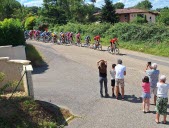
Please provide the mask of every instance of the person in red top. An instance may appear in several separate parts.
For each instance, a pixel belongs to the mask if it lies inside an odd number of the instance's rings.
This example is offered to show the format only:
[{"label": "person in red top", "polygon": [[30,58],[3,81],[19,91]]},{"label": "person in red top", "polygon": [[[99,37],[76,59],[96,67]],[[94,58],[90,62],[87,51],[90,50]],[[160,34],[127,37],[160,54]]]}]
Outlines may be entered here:
[{"label": "person in red top", "polygon": [[110,40],[110,45],[112,49],[112,53],[116,47],[116,42],[118,45],[118,39],[116,38],[114,38]]},{"label": "person in red top", "polygon": [[[142,96],[143,102],[142,105],[144,114],[145,112],[149,112],[150,102],[151,95],[150,94],[150,86],[149,77],[147,76],[145,76],[142,81]],[[145,111],[146,107],[147,105],[147,111]]]},{"label": "person in red top", "polygon": [[77,43],[80,43],[80,34],[79,32],[76,36],[76,39]]},{"label": "person in red top", "polygon": [[100,45],[100,35],[98,35],[94,37],[96,47]]}]

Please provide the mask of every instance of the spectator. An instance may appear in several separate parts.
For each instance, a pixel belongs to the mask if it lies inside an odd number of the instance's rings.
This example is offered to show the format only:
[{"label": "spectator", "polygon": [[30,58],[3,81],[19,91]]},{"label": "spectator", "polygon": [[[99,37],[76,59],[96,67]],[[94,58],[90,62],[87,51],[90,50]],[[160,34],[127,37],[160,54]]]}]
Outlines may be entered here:
[{"label": "spectator", "polygon": [[107,80],[107,61],[101,60],[97,62],[97,65],[99,70],[99,74],[100,80],[99,78],[100,86],[100,94],[102,98],[103,96],[103,84],[104,82],[105,93],[105,97],[106,97],[110,96],[108,95]]},{"label": "spectator", "polygon": [[168,96],[169,84],[164,83],[166,82],[166,76],[164,75],[163,74],[160,78],[160,80],[157,84],[157,98],[158,96],[156,103],[156,120],[155,118],[156,123],[159,123],[159,119],[160,115],[163,115],[163,121],[162,123],[166,124],[167,110]]},{"label": "spectator", "polygon": [[[143,98],[142,102],[143,101],[142,105],[143,109],[143,112],[146,113],[151,112],[149,111],[150,103],[150,97],[151,99],[150,92],[150,88],[149,77],[147,76],[146,75],[142,81],[142,100]],[[147,111],[145,111],[146,105],[147,107]]]},{"label": "spectator", "polygon": [[115,68],[116,64],[112,64],[112,69],[110,71],[111,76],[111,80],[112,92],[112,97],[115,97],[114,93],[115,81]]},{"label": "spectator", "polygon": [[117,63],[118,63],[116,67],[115,68],[116,76],[115,74],[116,84],[116,99],[118,99],[119,88],[119,84],[121,86],[121,90],[122,100],[124,100],[124,85],[125,87],[124,80],[124,75],[126,75],[126,67],[122,65],[122,60],[120,59],[118,59]]},{"label": "spectator", "polygon": [[148,69],[149,65],[147,65],[146,73],[149,78],[150,86],[150,92],[154,94],[154,103],[156,106],[156,102],[157,88],[157,84],[159,76],[159,70],[157,70],[157,65],[158,64],[154,63],[152,64],[150,69]]}]

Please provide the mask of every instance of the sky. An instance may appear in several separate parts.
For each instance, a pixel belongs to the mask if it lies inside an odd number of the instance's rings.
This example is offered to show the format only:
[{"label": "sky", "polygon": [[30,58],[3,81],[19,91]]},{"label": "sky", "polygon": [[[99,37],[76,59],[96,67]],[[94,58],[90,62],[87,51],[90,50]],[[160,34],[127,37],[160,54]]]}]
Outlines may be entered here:
[{"label": "sky", "polygon": [[[169,0],[150,0],[151,4],[152,2],[153,8],[153,9],[166,7],[167,5],[169,8]],[[18,1],[23,5],[30,7],[31,6],[41,6],[43,2],[43,0],[16,0]],[[144,1],[142,0],[112,0],[114,4],[115,3],[120,2],[124,3],[125,7],[126,8],[131,7],[135,5],[139,2]],[[95,6],[100,7],[102,7],[104,4],[104,0],[96,0]],[[86,3],[91,3],[90,0],[86,0]]]}]

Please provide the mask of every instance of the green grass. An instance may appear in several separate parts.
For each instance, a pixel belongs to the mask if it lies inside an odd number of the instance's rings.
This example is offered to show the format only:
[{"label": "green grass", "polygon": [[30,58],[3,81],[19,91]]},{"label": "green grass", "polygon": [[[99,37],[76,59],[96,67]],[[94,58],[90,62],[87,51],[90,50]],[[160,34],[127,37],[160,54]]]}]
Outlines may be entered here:
[{"label": "green grass", "polygon": [[44,64],[44,61],[42,57],[35,47],[33,45],[29,44],[27,44],[26,47],[26,55],[27,59],[31,61],[31,64],[35,67],[42,66],[40,65]]},{"label": "green grass", "polygon": [[156,43],[140,43],[136,42],[138,43],[132,42],[121,42],[119,43],[121,48],[127,49],[140,52],[146,53],[154,55],[162,56],[167,57],[169,57],[169,43],[166,43],[168,42],[158,44]]}]

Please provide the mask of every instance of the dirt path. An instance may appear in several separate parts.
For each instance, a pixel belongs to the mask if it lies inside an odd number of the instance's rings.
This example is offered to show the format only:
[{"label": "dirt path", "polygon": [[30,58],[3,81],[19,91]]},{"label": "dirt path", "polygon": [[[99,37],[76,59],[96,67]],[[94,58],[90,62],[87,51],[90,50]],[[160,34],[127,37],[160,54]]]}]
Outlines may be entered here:
[{"label": "dirt path", "polygon": [[[148,61],[155,62],[158,64],[158,68],[162,74],[169,76],[169,67],[168,69],[169,62],[168,58],[154,56],[136,52],[125,50],[120,50],[122,55],[112,55],[105,51],[99,51],[85,48],[81,47],[71,46],[56,45],[48,43],[48,44],[37,42],[28,42],[34,44],[41,52],[43,56],[46,60],[49,66],[42,74],[35,73],[33,77],[35,92],[35,97],[38,99],[42,99],[46,101],[50,101],[58,105],[66,106],[76,114],[83,117],[72,122],[71,122],[68,127],[77,128],[102,128],[112,128],[133,127],[142,128],[149,127],[154,128],[159,127],[164,128],[168,126],[161,125],[157,126],[154,121],[155,116],[154,113],[154,106],[151,105],[151,109],[153,113],[147,114],[143,114],[141,111],[140,97],[141,95],[141,88],[140,86],[142,78],[145,74],[144,70]],[[99,95],[98,75],[98,71],[96,66],[96,62],[100,59],[104,59],[108,61],[108,72],[110,69],[112,63],[116,63],[119,58],[123,60],[123,64],[127,67],[127,75],[125,79],[126,87],[125,86],[126,101],[118,101],[114,99],[110,98],[106,99],[101,99]],[[109,93],[111,94],[110,80],[110,76],[108,73],[109,85]],[[106,47],[102,48],[106,50]],[[34,69],[37,70],[42,70],[40,69]]]}]

